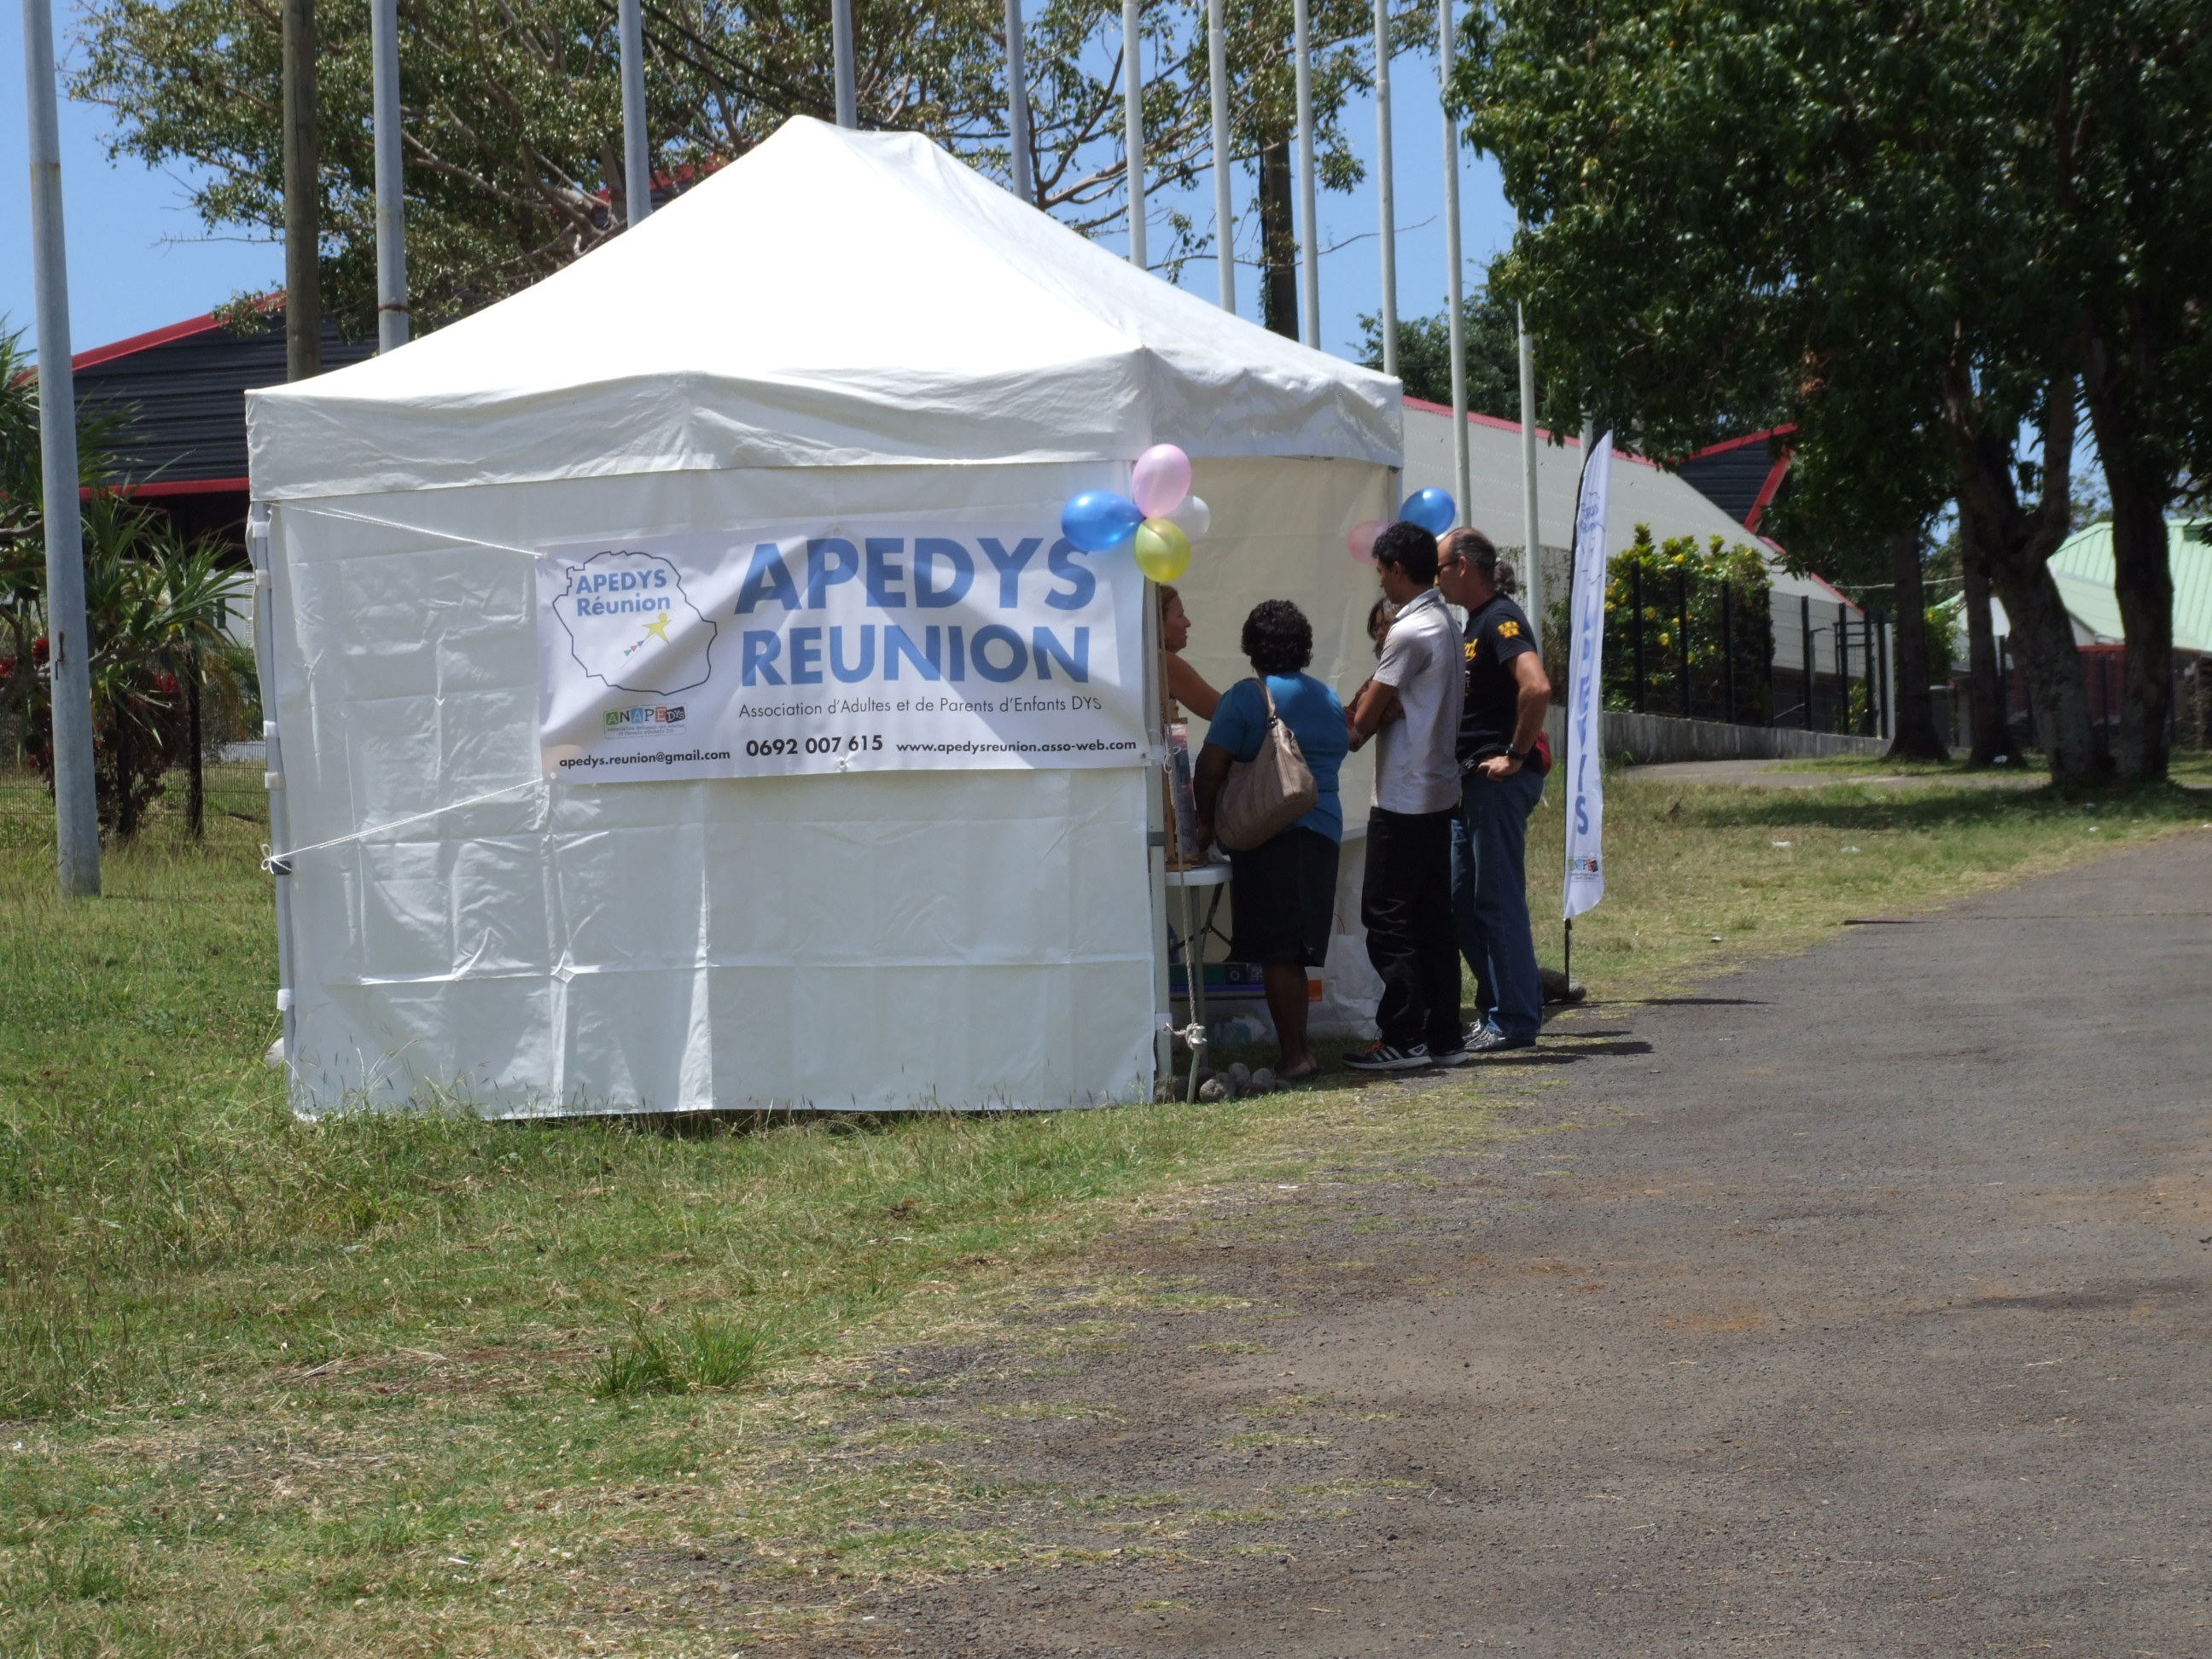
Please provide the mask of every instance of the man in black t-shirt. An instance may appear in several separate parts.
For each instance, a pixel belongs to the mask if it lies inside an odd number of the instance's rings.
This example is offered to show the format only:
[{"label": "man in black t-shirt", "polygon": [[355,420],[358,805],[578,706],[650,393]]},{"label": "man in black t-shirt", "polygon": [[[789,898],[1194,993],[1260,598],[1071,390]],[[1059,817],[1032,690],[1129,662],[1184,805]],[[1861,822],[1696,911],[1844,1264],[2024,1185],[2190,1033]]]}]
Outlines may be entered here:
[{"label": "man in black t-shirt", "polygon": [[1540,1027],[1542,992],[1526,902],[1525,849],[1527,821],[1540,800],[1551,757],[1541,731],[1552,690],[1529,621],[1517,604],[1498,590],[1498,550],[1479,530],[1451,532],[1440,546],[1437,586],[1448,600],[1468,611],[1463,641],[1467,682],[1457,752],[1463,775],[1462,802],[1452,835],[1452,902],[1461,948],[1476,979],[1478,1019],[1466,1036],[1470,1053],[1531,1048]]}]

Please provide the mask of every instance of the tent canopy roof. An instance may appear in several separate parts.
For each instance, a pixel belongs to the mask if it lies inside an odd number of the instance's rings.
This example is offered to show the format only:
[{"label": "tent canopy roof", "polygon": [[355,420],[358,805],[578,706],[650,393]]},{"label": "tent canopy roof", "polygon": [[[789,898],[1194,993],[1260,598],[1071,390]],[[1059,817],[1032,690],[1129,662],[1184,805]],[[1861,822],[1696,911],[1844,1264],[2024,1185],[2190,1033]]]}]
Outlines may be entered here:
[{"label": "tent canopy roof", "polygon": [[1400,392],[1395,380],[1269,333],[1140,270],[1005,191],[919,135],[851,131],[797,117],[767,142],[619,237],[526,291],[389,354],[313,380],[248,394],[254,493],[270,499],[672,471],[820,465],[1128,460],[1158,441],[1206,456],[1307,456],[1399,464]]}]

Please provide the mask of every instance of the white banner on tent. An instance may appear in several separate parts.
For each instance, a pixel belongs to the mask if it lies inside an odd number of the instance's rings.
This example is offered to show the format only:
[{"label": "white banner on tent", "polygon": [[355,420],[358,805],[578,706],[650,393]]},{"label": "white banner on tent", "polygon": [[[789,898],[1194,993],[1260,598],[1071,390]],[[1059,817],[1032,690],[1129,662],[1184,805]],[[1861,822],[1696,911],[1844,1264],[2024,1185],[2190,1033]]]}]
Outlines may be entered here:
[{"label": "white banner on tent", "polygon": [[1602,654],[1607,579],[1606,521],[1612,433],[1599,437],[1585,459],[1576,520],[1571,623],[1568,708],[1570,775],[1568,779],[1564,914],[1569,919],[1595,907],[1603,898],[1602,832]]},{"label": "white banner on tent", "polygon": [[1091,556],[1074,549],[1046,513],[1023,522],[942,524],[924,519],[849,519],[548,548],[538,565],[541,747],[547,775],[592,782],[888,770],[1129,767],[1142,758],[1140,580],[1127,551]]}]

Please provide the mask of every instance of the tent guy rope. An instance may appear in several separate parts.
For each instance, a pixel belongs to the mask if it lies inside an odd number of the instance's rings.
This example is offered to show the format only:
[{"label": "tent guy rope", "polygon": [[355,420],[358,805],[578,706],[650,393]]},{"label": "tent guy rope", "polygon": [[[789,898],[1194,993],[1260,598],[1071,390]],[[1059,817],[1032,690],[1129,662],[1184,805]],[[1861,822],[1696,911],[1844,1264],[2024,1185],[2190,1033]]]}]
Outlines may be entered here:
[{"label": "tent guy rope", "polygon": [[532,789],[550,790],[551,779],[533,778],[462,800],[447,803],[423,811],[343,836],[277,852],[264,844],[260,866],[264,872],[277,873],[281,865],[288,874],[291,861],[304,855],[341,846],[441,817],[445,814]]}]

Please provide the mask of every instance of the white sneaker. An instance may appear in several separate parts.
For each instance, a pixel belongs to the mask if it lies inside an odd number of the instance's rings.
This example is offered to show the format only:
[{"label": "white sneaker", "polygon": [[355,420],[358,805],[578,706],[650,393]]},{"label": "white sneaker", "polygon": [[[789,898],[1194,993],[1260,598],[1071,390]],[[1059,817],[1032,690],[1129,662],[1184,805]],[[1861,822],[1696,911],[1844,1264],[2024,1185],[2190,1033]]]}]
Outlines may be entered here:
[{"label": "white sneaker", "polygon": [[1368,1049],[1345,1055],[1343,1062],[1347,1069],[1360,1072],[1381,1072],[1425,1069],[1432,1063],[1425,1044],[1417,1043],[1403,1049],[1379,1040]]}]

